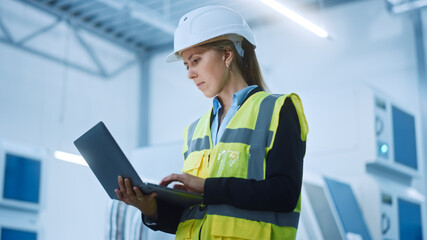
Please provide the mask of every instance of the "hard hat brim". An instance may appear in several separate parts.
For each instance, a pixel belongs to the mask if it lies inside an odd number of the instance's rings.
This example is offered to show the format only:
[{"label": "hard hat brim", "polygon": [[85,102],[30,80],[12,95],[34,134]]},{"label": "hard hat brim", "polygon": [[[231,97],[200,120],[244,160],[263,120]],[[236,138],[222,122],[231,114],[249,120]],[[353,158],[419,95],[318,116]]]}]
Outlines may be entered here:
[{"label": "hard hat brim", "polygon": [[184,51],[190,48],[206,44],[212,42],[223,40],[230,40],[229,34],[224,34],[226,35],[221,35],[207,40],[196,44],[192,45],[180,50],[176,51],[173,52],[168,55],[165,60],[166,60],[167,63],[178,61],[182,59],[181,54]]},{"label": "hard hat brim", "polygon": [[178,52],[173,52],[171,53],[166,57],[165,61],[168,63],[175,62],[181,60],[182,58],[179,54]]}]

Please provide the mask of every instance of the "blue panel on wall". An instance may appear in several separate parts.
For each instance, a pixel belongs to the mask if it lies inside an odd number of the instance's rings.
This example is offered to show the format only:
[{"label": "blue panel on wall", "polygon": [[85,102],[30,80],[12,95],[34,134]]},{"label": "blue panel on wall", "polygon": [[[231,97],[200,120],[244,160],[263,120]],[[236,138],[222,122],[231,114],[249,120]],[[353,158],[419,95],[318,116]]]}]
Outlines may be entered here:
[{"label": "blue panel on wall", "polygon": [[327,185],[338,214],[342,223],[345,233],[352,233],[360,235],[364,240],[370,240],[371,236],[367,227],[360,208],[351,187],[347,184],[340,182],[328,178],[324,178]]},{"label": "blue panel on wall", "polygon": [[419,204],[412,203],[398,198],[399,225],[400,233],[400,239],[411,240],[422,240],[423,238],[422,232],[421,213],[421,208]]},{"label": "blue panel on wall", "polygon": [[6,163],[4,179],[4,186],[3,197],[6,199],[16,200],[33,203],[39,203],[40,175],[41,177],[41,162],[38,160],[28,158],[11,154],[6,154]]},{"label": "blue panel on wall", "polygon": [[0,240],[37,240],[37,233],[28,231],[23,231],[14,229],[6,228],[2,228],[1,231],[1,238]]},{"label": "blue panel on wall", "polygon": [[392,106],[393,132],[394,149],[394,153],[395,161],[404,165],[410,167],[414,169],[418,169],[417,162],[416,142],[415,125],[415,120],[413,116],[405,112],[394,106]]}]

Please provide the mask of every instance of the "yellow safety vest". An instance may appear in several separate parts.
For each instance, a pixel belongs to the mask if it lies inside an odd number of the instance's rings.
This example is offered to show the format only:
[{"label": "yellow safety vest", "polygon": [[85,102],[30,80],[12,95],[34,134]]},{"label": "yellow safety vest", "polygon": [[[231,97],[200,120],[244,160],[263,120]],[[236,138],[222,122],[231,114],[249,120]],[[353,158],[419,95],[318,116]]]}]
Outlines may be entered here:
[{"label": "yellow safety vest", "polygon": [[[291,98],[298,114],[301,131],[301,141],[306,141],[308,128],[300,99],[297,94],[281,95],[271,95],[262,91],[254,94],[248,98],[231,119],[217,145],[213,147],[210,128],[211,110],[185,129],[184,135],[185,143],[183,148],[184,164],[182,171],[202,178],[215,177],[232,177],[261,180],[265,179],[265,159],[273,145],[279,121],[280,110],[287,97]],[[188,208],[183,213],[176,234],[176,239],[252,239],[256,240],[267,239],[295,239],[298,225],[301,203],[301,195],[297,205],[293,212],[256,211],[241,209],[228,205],[210,205],[206,206],[198,205]]]}]

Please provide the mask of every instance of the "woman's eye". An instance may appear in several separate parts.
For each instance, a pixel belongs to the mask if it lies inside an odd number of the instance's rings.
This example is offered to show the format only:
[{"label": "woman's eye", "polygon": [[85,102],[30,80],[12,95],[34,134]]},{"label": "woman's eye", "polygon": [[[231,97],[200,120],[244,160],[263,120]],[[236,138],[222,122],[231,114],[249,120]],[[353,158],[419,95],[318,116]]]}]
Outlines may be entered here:
[{"label": "woman's eye", "polygon": [[194,59],[193,59],[190,64],[185,64],[186,70],[189,70],[189,66],[191,65],[195,65],[201,60],[198,58]]}]

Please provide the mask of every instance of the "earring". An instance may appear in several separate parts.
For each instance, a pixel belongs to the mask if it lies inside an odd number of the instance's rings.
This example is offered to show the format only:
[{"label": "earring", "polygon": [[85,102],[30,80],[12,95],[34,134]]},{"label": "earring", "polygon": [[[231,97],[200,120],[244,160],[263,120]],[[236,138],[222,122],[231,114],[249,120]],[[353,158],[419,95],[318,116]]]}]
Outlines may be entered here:
[{"label": "earring", "polygon": [[226,68],[230,71],[229,65],[227,64],[226,63]]}]

